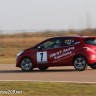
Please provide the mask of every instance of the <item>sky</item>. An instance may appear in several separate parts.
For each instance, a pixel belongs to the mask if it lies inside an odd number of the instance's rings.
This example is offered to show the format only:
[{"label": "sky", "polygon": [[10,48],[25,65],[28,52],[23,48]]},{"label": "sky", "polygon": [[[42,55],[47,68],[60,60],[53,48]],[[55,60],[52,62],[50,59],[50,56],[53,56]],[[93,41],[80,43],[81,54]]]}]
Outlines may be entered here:
[{"label": "sky", "polygon": [[92,28],[96,28],[96,0],[0,0],[0,30],[30,30],[34,31],[45,30],[58,30],[75,29],[83,29],[88,27]]}]

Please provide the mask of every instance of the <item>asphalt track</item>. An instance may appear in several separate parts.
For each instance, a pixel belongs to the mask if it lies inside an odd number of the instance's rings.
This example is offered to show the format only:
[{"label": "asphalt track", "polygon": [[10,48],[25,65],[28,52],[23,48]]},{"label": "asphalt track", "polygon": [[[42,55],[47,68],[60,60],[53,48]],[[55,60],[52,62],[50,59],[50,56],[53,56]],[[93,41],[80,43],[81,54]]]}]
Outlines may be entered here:
[{"label": "asphalt track", "polygon": [[41,71],[37,68],[35,69],[31,72],[21,72],[23,71],[19,68],[15,67],[15,64],[0,64],[0,81],[8,81],[6,80],[11,81],[42,81],[47,82],[45,81],[52,82],[78,82],[76,83],[80,82],[82,83],[86,82],[93,83],[91,82],[96,83],[96,70],[94,70],[88,67],[87,70],[80,72],[75,70],[74,67],[50,67],[49,69],[45,71]]}]

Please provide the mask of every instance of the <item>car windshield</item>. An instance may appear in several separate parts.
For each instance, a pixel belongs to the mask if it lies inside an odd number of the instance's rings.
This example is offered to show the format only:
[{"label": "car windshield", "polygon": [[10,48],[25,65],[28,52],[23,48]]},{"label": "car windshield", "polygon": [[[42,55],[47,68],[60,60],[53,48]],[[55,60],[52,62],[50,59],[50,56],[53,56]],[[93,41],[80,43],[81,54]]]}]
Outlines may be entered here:
[{"label": "car windshield", "polygon": [[83,41],[87,44],[93,45],[96,45],[96,38],[88,38]]}]

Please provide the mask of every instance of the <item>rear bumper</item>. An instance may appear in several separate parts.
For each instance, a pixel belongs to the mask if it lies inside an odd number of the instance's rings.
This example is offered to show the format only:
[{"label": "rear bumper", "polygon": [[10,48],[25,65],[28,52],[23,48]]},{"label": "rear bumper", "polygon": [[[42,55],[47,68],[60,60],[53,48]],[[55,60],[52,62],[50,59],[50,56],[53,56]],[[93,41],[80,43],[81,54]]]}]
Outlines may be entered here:
[{"label": "rear bumper", "polygon": [[96,60],[89,60],[88,64],[89,62],[89,66],[90,64],[93,65],[91,64],[96,64]]},{"label": "rear bumper", "polygon": [[89,52],[89,55],[88,53],[86,57],[87,57],[88,64],[92,64],[96,63],[96,53]]}]

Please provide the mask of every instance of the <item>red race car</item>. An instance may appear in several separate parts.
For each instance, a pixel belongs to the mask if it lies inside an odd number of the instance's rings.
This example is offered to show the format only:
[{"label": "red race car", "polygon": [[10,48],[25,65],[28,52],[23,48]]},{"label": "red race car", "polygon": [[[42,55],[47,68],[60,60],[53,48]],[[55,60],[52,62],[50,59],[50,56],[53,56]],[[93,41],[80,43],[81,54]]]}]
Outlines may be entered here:
[{"label": "red race car", "polygon": [[81,71],[85,70],[88,67],[86,66],[90,66],[92,69],[96,69],[96,37],[84,36],[65,36],[63,37],[58,37],[50,38],[40,43],[33,47],[20,52],[20,53],[17,54],[17,62],[16,67],[22,67],[20,68],[24,71],[30,71],[34,69],[32,68],[37,68],[37,67],[41,70],[45,70],[49,67],[56,66],[74,66],[76,70]]}]

